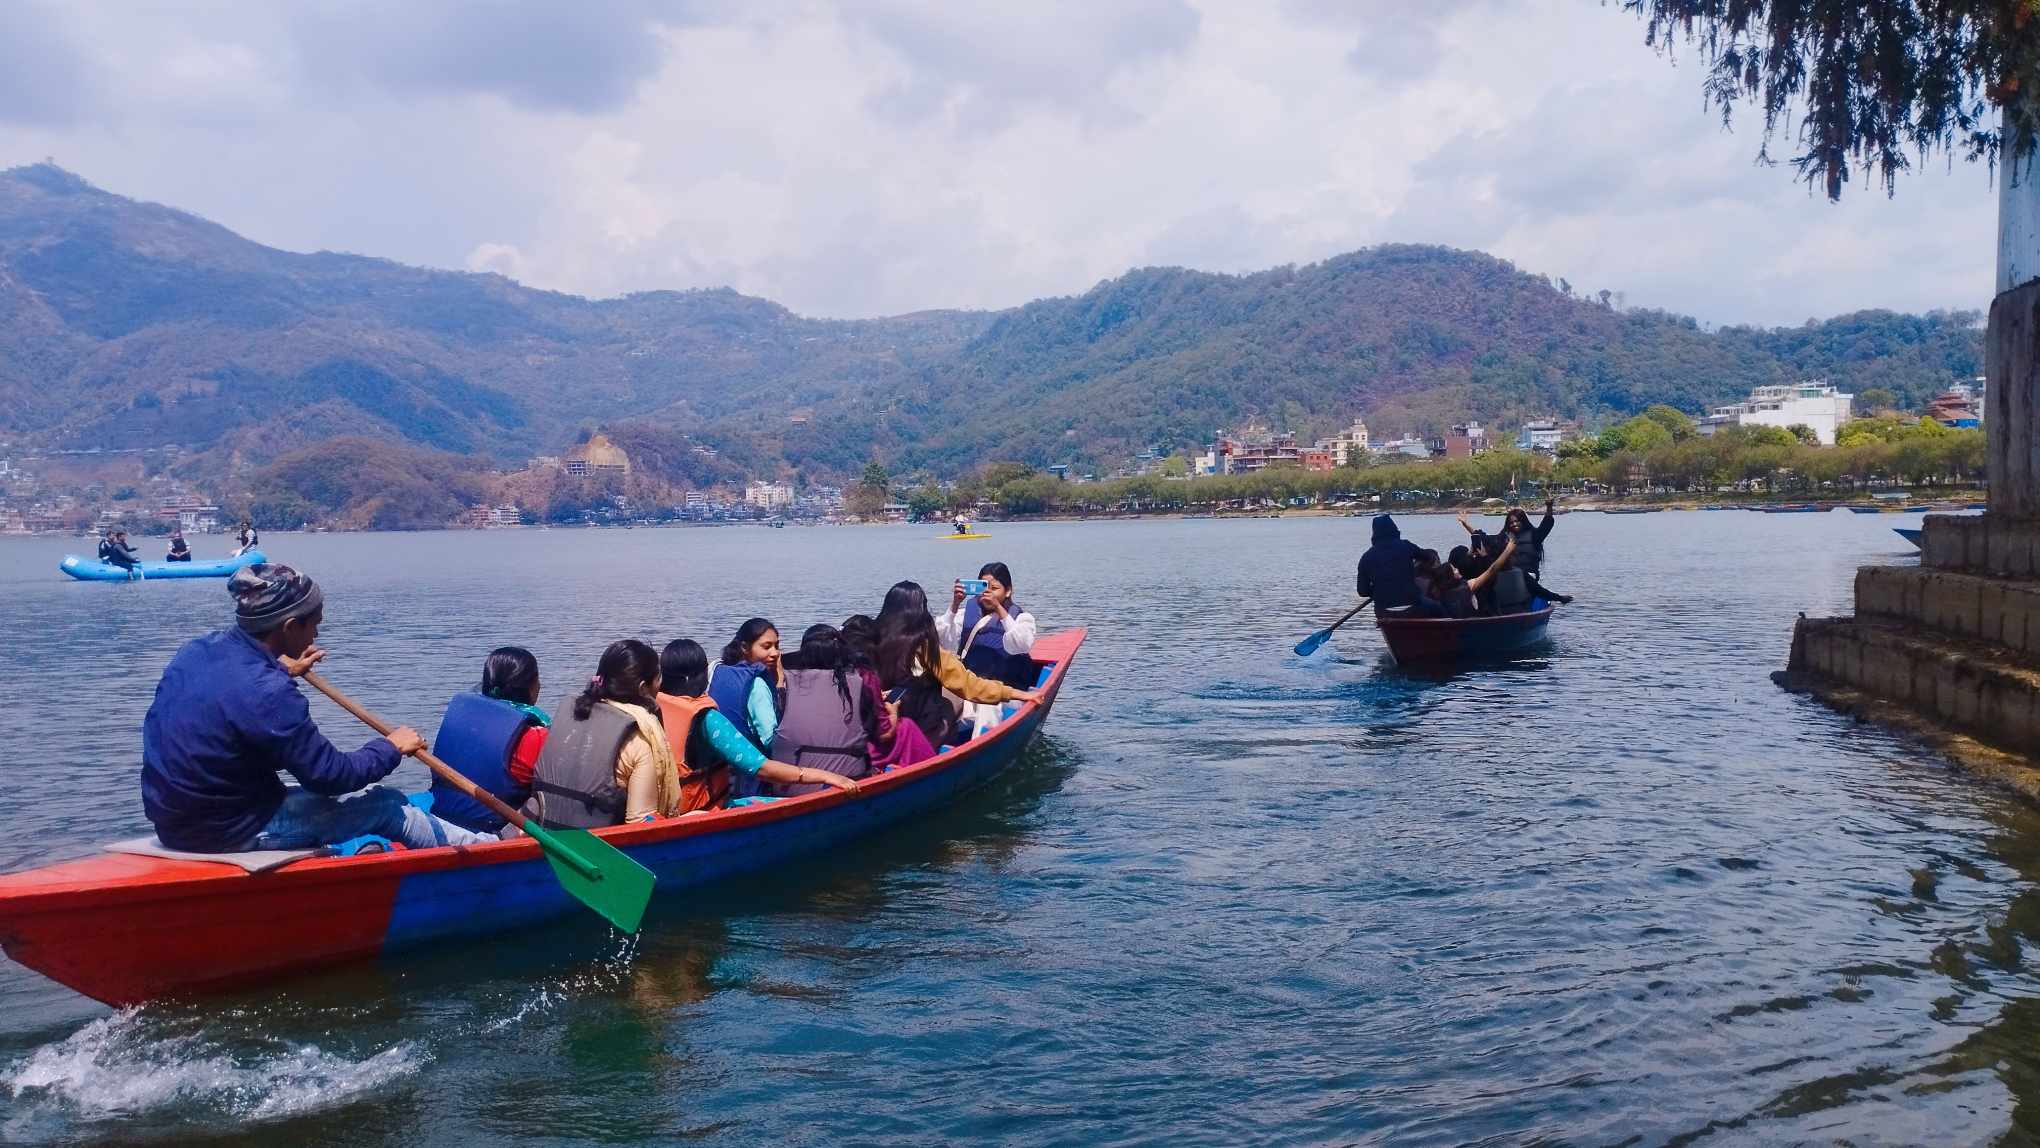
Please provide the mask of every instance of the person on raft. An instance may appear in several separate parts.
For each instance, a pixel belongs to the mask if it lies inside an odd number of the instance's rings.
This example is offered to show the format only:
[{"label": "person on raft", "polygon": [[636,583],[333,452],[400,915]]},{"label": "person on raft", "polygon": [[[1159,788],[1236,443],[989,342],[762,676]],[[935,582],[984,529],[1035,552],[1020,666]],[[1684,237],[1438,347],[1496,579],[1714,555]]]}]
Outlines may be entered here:
[{"label": "person on raft", "polygon": [[[490,652],[476,690],[456,695],[448,702],[435,741],[434,754],[480,787],[514,808],[529,797],[536,764],[548,737],[552,717],[538,705],[541,686],[537,658],[523,647],[505,646]],[[434,815],[475,832],[500,832],[506,820],[435,773],[431,788]]]},{"label": "person on raft", "polygon": [[180,528],[173,528],[170,536],[165,560],[172,562],[192,562],[192,554]]},{"label": "person on raft", "polygon": [[101,561],[127,571],[133,571],[141,561],[139,554],[128,542],[126,532],[122,530],[114,530],[103,539],[99,547],[99,557]]},{"label": "person on raft", "polygon": [[858,788],[850,779],[817,769],[807,769],[768,759],[706,694],[710,666],[704,649],[692,639],[675,639],[659,655],[660,684],[655,699],[669,747],[675,757],[680,795],[677,814],[719,809],[731,798],[733,771],[757,780],[745,788],[758,790],[760,781],[785,785],[816,784],[841,789]]},{"label": "person on raft", "polygon": [[[1547,497],[1542,520],[1533,529],[1526,511],[1519,507],[1511,507],[1505,515],[1500,537],[1514,542],[1516,548],[1511,565],[1522,573],[1528,593],[1525,599],[1539,597],[1562,604],[1568,604],[1574,599],[1541,586],[1539,579],[1544,540],[1549,536],[1555,524],[1554,501]],[[1459,524],[1476,538],[1480,534],[1462,512],[1458,517]]]},{"label": "person on raft", "polygon": [[255,548],[259,542],[259,536],[249,520],[244,519],[240,524],[237,534],[237,548],[229,555],[237,557]]},{"label": "person on raft", "polygon": [[[315,643],[323,620],[323,595],[315,580],[286,565],[256,564],[237,571],[226,584],[236,609],[236,624],[187,642],[167,664],[144,720],[141,786],[144,810],[162,843],[171,849],[200,853],[306,849],[375,834],[414,848],[483,843],[497,839],[439,820],[414,805],[397,789],[375,784],[425,746],[415,729],[400,727],[350,753],[340,751],[319,731],[296,681],[326,656]],[[299,786],[285,786],[278,773],[289,773]]]},{"label": "person on raft", "polygon": [[960,518],[953,521],[953,533],[956,535],[967,535],[969,532],[969,523],[965,520]]}]

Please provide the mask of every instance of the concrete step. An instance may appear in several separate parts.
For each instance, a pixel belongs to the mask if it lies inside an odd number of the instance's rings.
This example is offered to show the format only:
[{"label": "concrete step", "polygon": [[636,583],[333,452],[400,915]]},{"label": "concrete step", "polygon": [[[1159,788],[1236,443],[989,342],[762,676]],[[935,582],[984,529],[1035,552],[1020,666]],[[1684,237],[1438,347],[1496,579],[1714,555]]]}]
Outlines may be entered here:
[{"label": "concrete step", "polygon": [[2031,756],[2040,755],[2040,671],[2026,654],[1986,640],[1953,635],[1944,629],[1882,616],[1859,616],[1854,618],[1798,619],[1787,674],[1821,678],[1882,699],[1969,734],[2001,750]]},{"label": "concrete step", "polygon": [[2000,647],[1999,654],[2040,666],[2040,581],[1995,577],[1915,567],[1869,566],[1858,570],[1855,586],[1856,611],[1859,618],[1895,622]]}]

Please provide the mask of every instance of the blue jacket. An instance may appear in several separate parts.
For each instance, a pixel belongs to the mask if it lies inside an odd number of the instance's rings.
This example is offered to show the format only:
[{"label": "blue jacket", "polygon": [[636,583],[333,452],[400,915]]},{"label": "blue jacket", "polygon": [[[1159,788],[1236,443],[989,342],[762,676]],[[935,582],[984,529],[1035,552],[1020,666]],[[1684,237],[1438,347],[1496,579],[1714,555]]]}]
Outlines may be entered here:
[{"label": "blue jacket", "polygon": [[1371,598],[1376,611],[1417,605],[1419,599],[1413,564],[1422,549],[1402,537],[1389,515],[1380,515],[1374,520],[1372,544],[1359,561],[1356,582],[1357,593]]},{"label": "blue jacket", "polygon": [[144,723],[141,787],[145,812],[165,846],[196,853],[246,850],[282,804],[286,791],[278,771],[288,772],[309,792],[332,796],[348,793],[388,776],[403,760],[390,742],[378,737],[352,753],[343,753],[321,734],[297,685],[259,641],[232,626],[186,643],[165,668]]}]

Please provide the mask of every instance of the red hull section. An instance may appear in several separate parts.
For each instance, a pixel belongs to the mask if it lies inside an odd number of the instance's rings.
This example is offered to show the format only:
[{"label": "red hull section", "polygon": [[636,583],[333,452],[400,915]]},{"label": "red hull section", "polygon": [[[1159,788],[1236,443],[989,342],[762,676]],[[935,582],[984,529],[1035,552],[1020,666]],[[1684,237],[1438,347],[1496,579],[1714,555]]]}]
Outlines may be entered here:
[{"label": "red hull section", "polygon": [[[420,944],[509,929],[578,909],[552,879],[535,841],[515,839],[500,843],[341,858],[312,858],[256,875],[227,864],[107,854],[0,877],[0,945],[12,959],[88,996],[116,1006],[237,986]],[[753,870],[919,815],[1010,765],[1040,728],[1086,633],[1079,630],[1044,636],[1034,648],[1035,659],[1055,664],[1041,698],[983,736],[926,762],[868,779],[856,795],[827,791],[779,802],[597,831],[602,837],[654,869],[663,892]]]},{"label": "red hull section", "polygon": [[1523,613],[1462,619],[1412,618],[1378,615],[1376,619],[1385,641],[1398,664],[1409,665],[1447,663],[1463,659],[1503,654],[1542,639],[1555,608],[1549,604],[1540,609]]}]

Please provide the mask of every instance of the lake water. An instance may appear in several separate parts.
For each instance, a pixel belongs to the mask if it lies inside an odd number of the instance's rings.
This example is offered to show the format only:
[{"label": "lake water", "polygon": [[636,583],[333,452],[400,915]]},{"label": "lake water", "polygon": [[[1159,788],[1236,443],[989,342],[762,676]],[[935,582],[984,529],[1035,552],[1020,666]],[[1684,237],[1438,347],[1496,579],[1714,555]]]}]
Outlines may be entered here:
[{"label": "lake water", "polygon": [[[1092,628],[1042,740],[996,788],[841,858],[659,903],[642,938],[621,946],[587,923],[317,975],[226,999],[112,1012],[0,959],[0,1142],[206,1140],[341,1145],[704,1141],[711,1144],[993,1141],[1037,1143],[2030,1143],[2040,1125],[2040,982],[2022,954],[2040,928],[2040,820],[1908,744],[1773,688],[1795,613],[1846,610],[1857,564],[1913,560],[1889,529],[1918,517],[1675,512],[1560,518],[1545,580],[1576,596],[1537,657],[1439,680],[1398,674],[1371,628],[1355,625],[1309,662],[1288,647],[1348,604],[1365,519],[993,525],[994,541],[958,546],[906,527],[272,536],[264,548],[325,584],[329,676],[382,713],[426,728],[497,643],[530,645],[553,688],[583,679],[613,637],[718,641],[755,611],[790,629],[876,607],[884,586],[906,576],[936,587],[997,557],[1043,625]],[[139,721],[168,655],[228,613],[222,583],[77,584],[57,575],[61,541],[0,539],[0,798],[0,871],[49,862],[146,829],[136,792]],[[1409,536],[1442,549],[1459,535],[1449,517],[1404,518]],[[344,745],[363,734],[318,697],[314,713]]]}]

